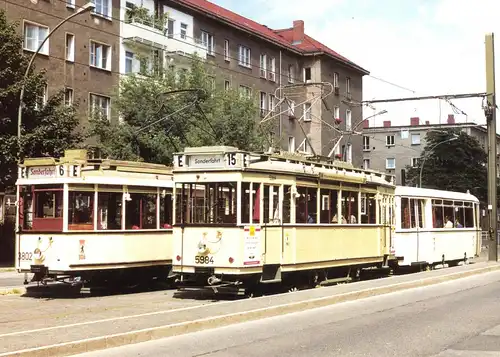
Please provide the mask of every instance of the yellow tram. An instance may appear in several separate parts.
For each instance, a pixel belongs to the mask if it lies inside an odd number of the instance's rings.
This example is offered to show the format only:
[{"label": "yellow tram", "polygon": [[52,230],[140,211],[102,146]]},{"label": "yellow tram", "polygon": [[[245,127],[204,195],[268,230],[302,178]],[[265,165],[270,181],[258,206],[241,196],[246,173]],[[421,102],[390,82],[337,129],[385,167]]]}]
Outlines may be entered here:
[{"label": "yellow tram", "polygon": [[173,272],[180,275],[180,286],[211,288],[217,292],[247,294],[261,284],[276,283],[295,289],[320,283],[359,277],[360,269],[396,266],[397,260],[393,253],[392,239],[394,216],[394,178],[385,174],[356,168],[346,163],[327,161],[316,161],[291,153],[265,154],[245,152],[232,147],[190,147],[174,156],[174,218]]},{"label": "yellow tram", "polygon": [[69,280],[76,284],[95,283],[142,281],[146,277],[166,277],[170,271],[172,259],[172,196],[173,178],[171,168],[163,165],[112,160],[88,160],[86,150],[67,150],[62,158],[27,158],[19,167],[19,177],[17,183],[18,200],[16,254],[16,269],[22,273],[34,273],[33,281]]}]

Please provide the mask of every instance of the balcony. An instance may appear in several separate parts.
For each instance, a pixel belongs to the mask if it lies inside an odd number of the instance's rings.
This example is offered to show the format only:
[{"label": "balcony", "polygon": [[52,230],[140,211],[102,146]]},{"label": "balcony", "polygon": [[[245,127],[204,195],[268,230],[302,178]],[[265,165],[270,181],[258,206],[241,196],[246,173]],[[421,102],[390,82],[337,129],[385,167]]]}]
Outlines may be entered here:
[{"label": "balcony", "polygon": [[148,47],[152,47],[164,50],[170,53],[187,56],[191,56],[196,52],[199,57],[206,60],[207,50],[200,40],[195,40],[191,38],[181,38],[180,34],[168,34],[166,27],[164,31],[162,31],[157,24],[154,24],[149,21],[144,21],[139,18],[133,18],[126,21],[123,25],[123,34],[124,42],[133,42],[137,44],[141,44]]}]

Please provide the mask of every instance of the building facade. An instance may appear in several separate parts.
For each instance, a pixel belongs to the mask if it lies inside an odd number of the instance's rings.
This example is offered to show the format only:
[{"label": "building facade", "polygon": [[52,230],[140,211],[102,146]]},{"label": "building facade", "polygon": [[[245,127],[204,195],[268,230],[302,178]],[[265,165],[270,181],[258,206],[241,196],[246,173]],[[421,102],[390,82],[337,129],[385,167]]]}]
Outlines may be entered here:
[{"label": "building facade", "polygon": [[[305,34],[303,21],[295,21],[289,29],[273,30],[205,0],[122,0],[120,8],[121,29],[122,37],[120,45],[120,73],[137,73],[144,69],[151,69],[151,65],[159,57],[166,67],[188,68],[194,54],[206,61],[208,71],[213,74],[215,84],[226,89],[238,89],[242,95],[251,95],[260,105],[261,119],[267,116],[271,125],[270,140],[276,146],[292,151],[300,151],[322,155],[341,156],[358,166],[362,166],[361,136],[350,136],[339,143],[342,134],[346,134],[362,119],[362,107],[356,104],[362,99],[362,76],[368,72]],[[302,85],[311,82],[328,82],[332,84],[331,92],[322,102],[318,87]],[[150,15],[163,21],[159,24],[143,13],[139,16],[131,16],[136,8],[146,9]],[[279,91],[284,86],[294,85],[298,87]]]},{"label": "building facade", "polygon": [[[118,73],[119,54],[118,50],[120,23],[117,19],[119,15],[119,0],[93,0],[96,9],[89,13],[82,13],[64,24],[49,37],[35,61],[36,70],[46,70],[47,87],[42,95],[45,100],[61,90],[65,90],[65,99],[68,104],[78,104],[78,113],[84,123],[92,107],[110,118],[111,96],[117,87],[119,78]],[[19,31],[24,36],[23,49],[27,55],[32,55],[47,35],[55,26],[87,3],[87,0],[61,0],[43,1],[22,0],[14,1],[0,0],[0,9],[4,10],[9,21],[18,21]]]},{"label": "building facade", "polygon": [[[453,128],[457,128],[471,136],[476,138],[487,152],[487,131],[485,127],[472,123],[455,123],[454,115],[450,114],[446,124],[429,124],[429,122],[421,123],[420,118],[411,118],[408,125],[398,126],[392,126],[390,121],[385,121],[382,127],[365,127],[363,130],[362,145],[363,155],[363,167],[386,172],[396,176],[396,185],[404,185],[405,170],[407,166],[418,167],[421,154],[425,147],[426,143],[426,136],[428,132]],[[500,136],[497,136],[497,157],[500,153]],[[500,172],[497,167],[497,174]]]}]

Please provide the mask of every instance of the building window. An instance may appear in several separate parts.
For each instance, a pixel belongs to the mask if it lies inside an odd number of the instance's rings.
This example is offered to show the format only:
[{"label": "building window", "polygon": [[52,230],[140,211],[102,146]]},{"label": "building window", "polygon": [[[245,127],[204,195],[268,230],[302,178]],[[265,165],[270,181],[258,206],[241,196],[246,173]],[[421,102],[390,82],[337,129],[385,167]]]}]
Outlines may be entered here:
[{"label": "building window", "polygon": [[420,158],[411,158],[411,165],[414,169],[415,168],[420,166]]},{"label": "building window", "polygon": [[224,57],[225,61],[229,62],[230,60],[230,55],[229,44],[229,40],[225,40],[224,43]]},{"label": "building window", "polygon": [[40,91],[37,96],[35,104],[35,110],[41,110],[45,105],[47,101],[48,93],[47,94],[48,90],[47,85],[44,85],[40,90]]},{"label": "building window", "polygon": [[386,145],[389,146],[394,146],[395,144],[395,136],[393,135],[387,135],[386,138]]},{"label": "building window", "polygon": [[244,46],[240,45],[239,48],[239,65],[249,68],[251,68],[251,53],[250,49]]},{"label": "building window", "polygon": [[225,91],[229,91],[230,89],[230,82],[229,80],[225,80],[224,83],[224,87]]},{"label": "building window", "polygon": [[66,0],[66,6],[69,8],[75,8],[75,0]]},{"label": "building window", "polygon": [[306,82],[311,81],[312,77],[311,73],[311,69],[310,67],[306,67],[305,69],[304,67],[304,81]]},{"label": "building window", "polygon": [[294,79],[295,75],[294,73],[294,69],[293,65],[289,65],[288,68],[288,82],[290,83],[294,83]]},{"label": "building window", "polygon": [[276,107],[275,109],[276,103],[276,99],[275,95],[271,94],[269,94],[268,107],[269,111],[274,113],[277,109]]},{"label": "building window", "polygon": [[264,92],[260,92],[260,114],[263,118],[266,114],[266,106],[267,94]]},{"label": "building window", "polygon": [[[25,22],[24,27],[24,49],[29,51],[36,52],[39,47],[47,36],[49,32],[49,28],[44,26],[34,24]],[[39,53],[47,55],[49,54],[49,39],[47,39],[43,46],[40,50]]]},{"label": "building window", "polygon": [[64,95],[65,104],[68,106],[72,106],[73,104],[73,97],[74,93],[72,88],[65,88],[65,97]]},{"label": "building window", "polygon": [[311,121],[312,119],[311,107],[311,103],[305,103],[304,106],[304,121]]},{"label": "building window", "polygon": [[265,54],[261,54],[260,57],[260,77],[265,78],[267,78],[267,57]]},{"label": "building window", "polygon": [[334,107],[334,118],[336,119],[340,119],[340,108],[338,107]]},{"label": "building window", "polygon": [[370,169],[370,159],[363,159],[363,168],[367,170],[368,169]]},{"label": "building window", "polygon": [[294,114],[295,108],[295,102],[291,100],[286,101],[288,102],[288,114],[290,117],[294,117],[296,115]]},{"label": "building window", "polygon": [[66,33],[66,60],[69,61],[74,62],[75,38],[75,36],[74,35],[70,33]]},{"label": "building window", "polygon": [[387,158],[386,161],[386,169],[395,169],[396,165],[395,164],[395,158]]},{"label": "building window", "polygon": [[351,115],[351,110],[346,110],[346,131],[350,131],[352,130]]},{"label": "building window", "polygon": [[339,86],[339,75],[336,71],[333,75],[333,86],[336,88],[340,87]]},{"label": "building window", "polygon": [[288,151],[291,152],[295,152],[295,138],[294,136],[290,136],[288,139]]},{"label": "building window", "polygon": [[125,54],[125,73],[130,74],[128,73],[133,73],[134,54],[133,52],[126,51]]},{"label": "building window", "polygon": [[101,117],[101,118],[108,119],[109,121],[110,115],[110,98],[108,97],[103,96],[90,93],[90,103],[91,115],[97,115]]},{"label": "building window", "polygon": [[167,37],[169,38],[173,38],[174,34],[174,32],[175,20],[169,17],[167,20]]},{"label": "building window", "polygon": [[348,76],[346,79],[346,93],[349,94],[351,93],[351,80]]},{"label": "building window", "polygon": [[251,88],[250,88],[246,86],[240,85],[239,90],[240,88],[240,96],[243,97],[250,98],[251,96]]},{"label": "building window", "polygon": [[369,136],[363,136],[363,151],[369,151],[370,149],[370,140]]},{"label": "building window", "polygon": [[98,14],[107,17],[111,17],[111,8],[110,4],[111,0],[93,0],[91,1],[95,4],[95,8],[93,11],[94,14]]},{"label": "building window", "polygon": [[111,46],[91,41],[90,44],[90,65],[93,67],[109,70],[111,69],[111,58],[110,60],[111,54]]},{"label": "building window", "polygon": [[276,61],[274,57],[273,56],[270,60],[270,69],[269,74],[268,76],[269,80],[274,81],[276,80]]},{"label": "building window", "polygon": [[207,54],[213,56],[215,55],[214,50],[214,36],[206,32],[202,31],[202,37],[201,35],[202,43],[205,47],[207,50]]},{"label": "building window", "polygon": [[420,143],[420,134],[411,134],[411,144],[414,145],[420,145],[421,141]]},{"label": "building window", "polygon": [[181,39],[187,39],[187,33],[188,25],[184,23],[181,23],[180,26],[180,35]]},{"label": "building window", "polygon": [[352,146],[349,142],[347,145],[346,158],[346,162],[351,163],[352,163]]}]

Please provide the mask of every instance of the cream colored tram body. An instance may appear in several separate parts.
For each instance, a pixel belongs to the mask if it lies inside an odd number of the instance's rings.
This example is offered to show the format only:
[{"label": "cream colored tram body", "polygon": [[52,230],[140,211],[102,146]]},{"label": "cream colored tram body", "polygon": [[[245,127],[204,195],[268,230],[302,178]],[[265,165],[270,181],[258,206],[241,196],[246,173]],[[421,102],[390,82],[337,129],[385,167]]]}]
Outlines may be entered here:
[{"label": "cream colored tram body", "polygon": [[311,161],[300,155],[290,154],[259,154],[244,152],[232,147],[189,148],[174,156],[175,205],[173,270],[180,278],[180,285],[211,288],[219,292],[234,292],[244,294],[258,285],[273,282],[298,288],[339,279],[357,277],[362,268],[397,266],[397,261],[391,251],[394,189],[393,178],[380,173],[358,169],[344,163]]},{"label": "cream colored tram body", "polygon": [[430,267],[469,262],[480,254],[481,244],[481,236],[479,206],[479,200],[469,193],[452,192],[439,190],[398,186],[396,190],[396,228],[394,240],[395,254],[404,258],[399,264],[402,267],[421,266]]},{"label": "cream colored tram body", "polygon": [[16,251],[16,269],[22,273],[34,273],[33,281],[62,280],[66,279],[83,282],[102,282],[117,281],[137,278],[142,279],[146,273],[161,276],[169,275],[172,259],[172,227],[173,201],[172,197],[173,179],[171,168],[163,165],[107,160],[89,160],[84,150],[67,150],[64,157],[26,159],[19,169],[19,178],[17,182],[18,200]]}]

